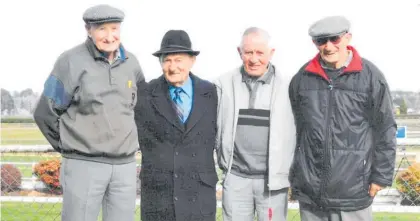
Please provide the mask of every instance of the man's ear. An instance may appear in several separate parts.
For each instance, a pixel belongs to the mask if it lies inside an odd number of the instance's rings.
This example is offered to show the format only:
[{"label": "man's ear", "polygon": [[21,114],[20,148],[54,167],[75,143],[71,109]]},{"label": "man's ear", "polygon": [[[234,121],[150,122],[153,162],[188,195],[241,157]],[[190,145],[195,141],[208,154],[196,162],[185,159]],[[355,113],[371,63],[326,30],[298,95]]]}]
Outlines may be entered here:
[{"label": "man's ear", "polygon": [[241,48],[239,47],[237,47],[237,50],[240,56],[242,55]]},{"label": "man's ear", "polygon": [[89,37],[91,37],[91,25],[89,24],[85,24],[85,28]]},{"label": "man's ear", "polygon": [[346,36],[348,42],[349,44],[352,39],[352,34],[351,33],[347,33]]},{"label": "man's ear", "polygon": [[273,47],[270,52],[270,58],[272,58],[275,52],[275,49]]},{"label": "man's ear", "polygon": [[193,66],[195,64],[196,60],[196,56],[191,56],[192,64]]}]

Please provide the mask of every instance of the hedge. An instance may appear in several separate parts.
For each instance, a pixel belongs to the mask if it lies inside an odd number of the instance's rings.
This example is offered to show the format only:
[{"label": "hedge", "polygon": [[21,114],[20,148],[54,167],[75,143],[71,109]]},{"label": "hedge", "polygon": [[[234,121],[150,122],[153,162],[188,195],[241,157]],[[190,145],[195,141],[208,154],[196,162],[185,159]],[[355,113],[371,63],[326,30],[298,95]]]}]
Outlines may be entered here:
[{"label": "hedge", "polygon": [[1,119],[1,123],[35,123],[34,119],[32,118],[26,118],[10,117],[2,117]]}]

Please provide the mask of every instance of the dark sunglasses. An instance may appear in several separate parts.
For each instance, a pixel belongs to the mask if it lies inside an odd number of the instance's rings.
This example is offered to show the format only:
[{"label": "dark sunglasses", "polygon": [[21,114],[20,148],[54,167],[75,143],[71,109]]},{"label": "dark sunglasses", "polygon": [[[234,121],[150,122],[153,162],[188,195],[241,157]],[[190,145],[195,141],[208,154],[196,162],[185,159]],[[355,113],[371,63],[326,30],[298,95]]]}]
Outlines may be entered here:
[{"label": "dark sunglasses", "polygon": [[325,44],[329,41],[334,44],[338,44],[340,43],[342,38],[345,35],[343,34],[344,35],[339,35],[328,37],[324,37],[313,39],[314,43],[318,46],[321,46]]}]

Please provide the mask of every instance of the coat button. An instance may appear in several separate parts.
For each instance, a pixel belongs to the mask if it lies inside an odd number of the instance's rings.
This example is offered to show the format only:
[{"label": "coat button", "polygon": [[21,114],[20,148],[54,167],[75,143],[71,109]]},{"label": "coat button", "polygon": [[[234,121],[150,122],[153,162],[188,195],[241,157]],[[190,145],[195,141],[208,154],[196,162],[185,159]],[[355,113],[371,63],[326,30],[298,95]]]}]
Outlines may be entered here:
[{"label": "coat button", "polygon": [[180,153],[176,152],[175,151],[175,155],[178,155]]},{"label": "coat button", "polygon": [[192,156],[195,157],[196,155],[197,154],[193,153]]},{"label": "coat button", "polygon": [[174,200],[177,201],[179,199],[176,197],[174,197]]},{"label": "coat button", "polygon": [[178,178],[178,175],[176,174],[173,175],[175,176],[173,177]]}]

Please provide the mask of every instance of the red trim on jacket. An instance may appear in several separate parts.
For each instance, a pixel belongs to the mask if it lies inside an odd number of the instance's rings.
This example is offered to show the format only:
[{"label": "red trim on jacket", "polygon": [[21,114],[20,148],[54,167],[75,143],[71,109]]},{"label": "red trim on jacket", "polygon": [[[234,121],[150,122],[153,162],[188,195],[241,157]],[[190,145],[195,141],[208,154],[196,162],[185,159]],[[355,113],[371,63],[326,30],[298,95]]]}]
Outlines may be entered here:
[{"label": "red trim on jacket", "polygon": [[[347,46],[347,49],[351,50],[353,54],[353,56],[352,60],[349,65],[345,68],[342,74],[350,72],[358,72],[362,71],[362,59],[354,47],[350,46]],[[318,53],[309,63],[304,70],[319,75],[328,81],[330,80],[322,67],[320,63],[320,53]]]}]

